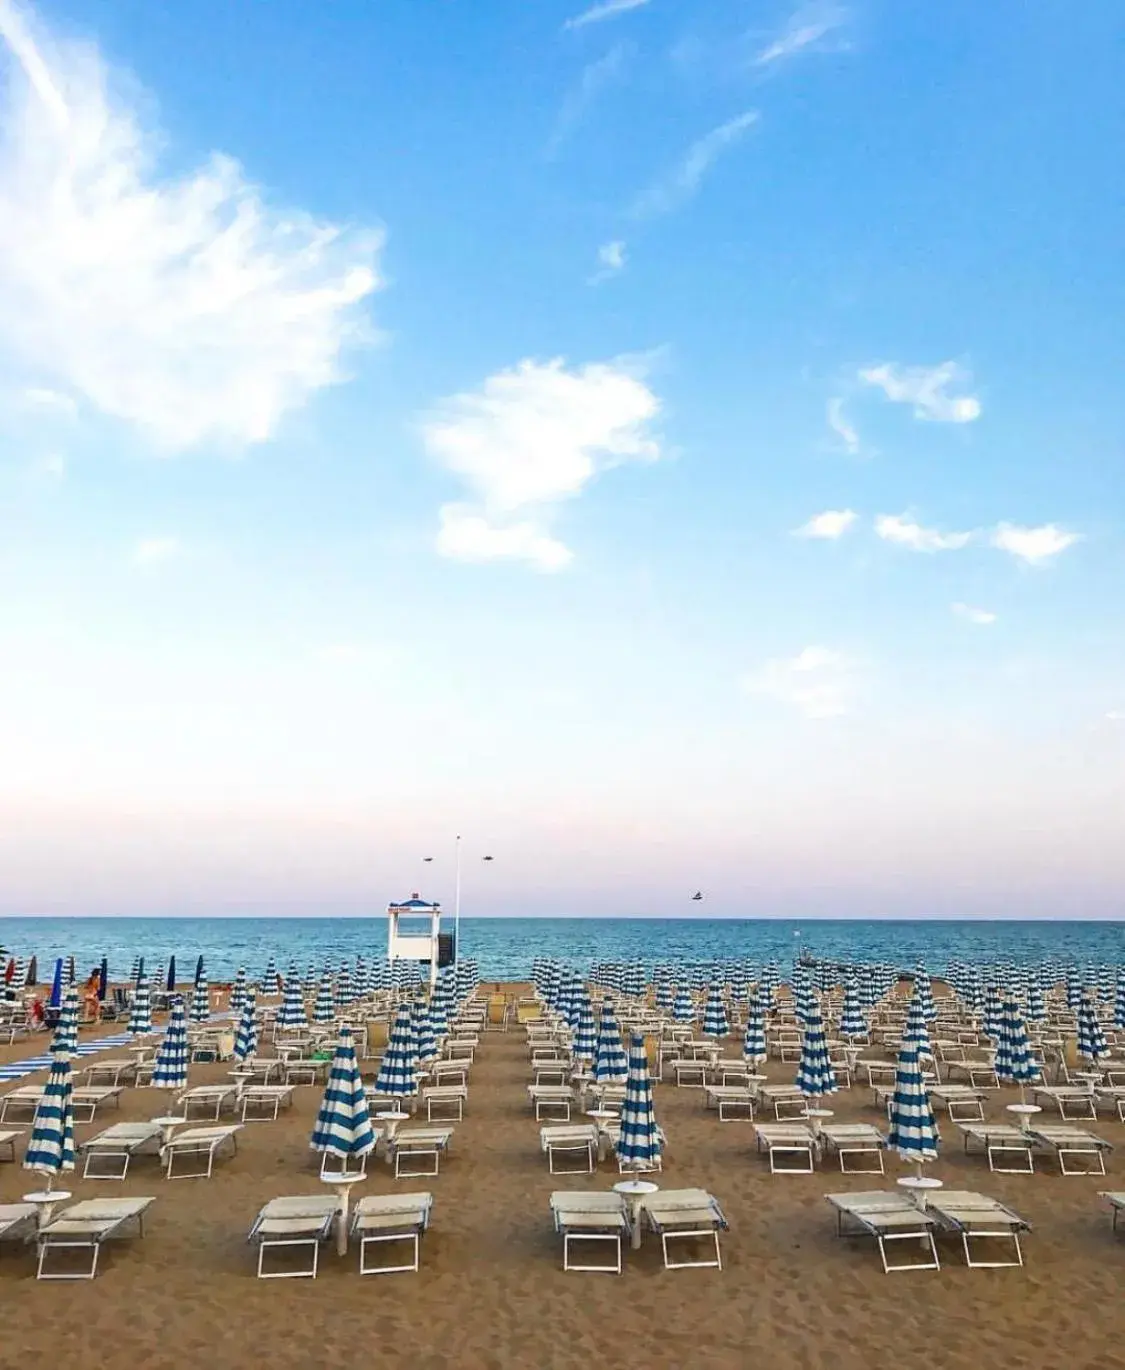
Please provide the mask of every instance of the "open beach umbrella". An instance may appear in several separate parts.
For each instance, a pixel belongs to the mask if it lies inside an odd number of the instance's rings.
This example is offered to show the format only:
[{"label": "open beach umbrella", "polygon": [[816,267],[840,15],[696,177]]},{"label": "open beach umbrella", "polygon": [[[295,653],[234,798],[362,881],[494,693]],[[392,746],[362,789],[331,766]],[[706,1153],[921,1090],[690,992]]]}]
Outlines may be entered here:
[{"label": "open beach umbrella", "polygon": [[1001,1027],[994,1063],[995,1076],[1002,1083],[1014,1083],[1020,1087],[1022,1101],[1026,1084],[1038,1081],[1041,1077],[1041,1071],[1032,1053],[1025,1022],[1016,999],[1010,995],[1005,998],[1002,1006]]},{"label": "open beach umbrella", "polygon": [[127,1031],[134,1036],[145,1035],[153,1031],[148,981],[139,980],[134,991],[134,996]]},{"label": "open beach umbrella", "polygon": [[56,1054],[63,1053],[72,1056],[77,1054],[79,1031],[79,1002],[77,990],[71,986],[65,992],[58,1022],[50,1051]]},{"label": "open beach umbrella", "polygon": [[283,1000],[276,1017],[276,1026],[286,1029],[308,1026],[301,982],[294,966],[290,968],[285,980]]},{"label": "open beach umbrella", "polygon": [[151,1087],[182,1091],[186,1087],[188,1076],[188,1047],[184,1003],[182,997],[177,996],[172,1000],[168,1024],[156,1057],[151,1078]]},{"label": "open beach umbrella", "polygon": [[922,1164],[937,1158],[939,1137],[936,1123],[923,1078],[918,1048],[915,1043],[905,1043],[900,1051],[896,1068],[895,1087],[889,1111],[888,1147],[896,1150],[905,1161],[915,1163],[920,1168]]},{"label": "open beach umbrella", "polygon": [[318,988],[313,1010],[313,1022],[318,1023],[330,1023],[335,1019],[336,1011],[331,980],[326,978],[321,981]]},{"label": "open beach umbrella", "polygon": [[411,1098],[417,1093],[417,1051],[412,1026],[410,1005],[404,1003],[399,1006],[374,1087],[377,1093],[395,1098]]},{"label": "open beach umbrella", "polygon": [[1098,1019],[1093,997],[1088,991],[1080,1002],[1077,1012],[1077,1053],[1084,1059],[1096,1064],[1108,1051],[1106,1040]]},{"label": "open beach umbrella", "polygon": [[715,980],[711,986],[705,1003],[702,1028],[703,1035],[718,1039],[726,1037],[730,1030],[720,984]]},{"label": "open beach umbrella", "polygon": [[176,987],[176,959],[174,953],[169,960],[167,976],[165,987],[166,992],[170,994],[174,992]]},{"label": "open beach umbrella", "polygon": [[236,973],[236,977],[230,993],[229,1007],[232,1012],[241,1012],[246,1000],[246,970],[240,966]]},{"label": "open beach umbrella", "polygon": [[55,1177],[63,1171],[73,1171],[75,1163],[73,1092],[70,1057],[64,1050],[55,1054],[43,1094],[35,1110],[30,1137],[23,1162],[23,1168],[46,1175],[48,1192],[52,1189]]},{"label": "open beach umbrella", "polygon": [[808,1098],[815,1098],[837,1091],[837,1081],[829,1056],[822,1016],[815,998],[805,1022],[801,1056],[796,1077],[796,1088]]},{"label": "open beach umbrella", "polygon": [[415,1040],[418,1060],[422,1062],[433,1060],[438,1054],[438,1045],[434,1034],[428,1002],[423,998],[418,996],[413,1002],[411,1013],[411,1025]]},{"label": "open beach umbrella", "polygon": [[256,994],[252,987],[246,994],[236,1035],[234,1047],[235,1058],[240,1062],[244,1062],[256,1056],[258,1046],[258,1028],[256,1016]]},{"label": "open beach umbrella", "polygon": [[325,1156],[330,1155],[339,1159],[346,1171],[350,1159],[361,1160],[374,1149],[376,1141],[370,1118],[368,1103],[357,1061],[350,1027],[345,1024],[340,1027],[338,1042],[310,1141],[311,1148]]},{"label": "open beach umbrella", "polygon": [[594,1080],[598,1084],[624,1083],[628,1073],[628,1063],[624,1050],[620,1027],[613,1006],[609,1001],[605,1001],[602,1008],[599,1034],[593,1069]]},{"label": "open beach umbrella", "polygon": [[50,1007],[59,1007],[62,1001],[63,979],[63,958],[57,958],[48,1002]]},{"label": "open beach umbrella", "polygon": [[648,1171],[660,1168],[661,1140],[654,1113],[653,1094],[643,1034],[635,1033],[631,1037],[625,1093],[621,1111],[620,1130],[616,1151],[621,1170]]},{"label": "open beach umbrella", "polygon": [[759,1064],[767,1059],[767,1050],[765,1030],[765,1017],[758,993],[754,992],[748,1001],[743,1051],[743,1059],[752,1066]]},{"label": "open beach umbrella", "polygon": [[201,961],[195,979],[190,1012],[190,1018],[193,1023],[200,1023],[208,1021],[210,1017],[210,1005],[208,983],[206,975],[202,968]]}]

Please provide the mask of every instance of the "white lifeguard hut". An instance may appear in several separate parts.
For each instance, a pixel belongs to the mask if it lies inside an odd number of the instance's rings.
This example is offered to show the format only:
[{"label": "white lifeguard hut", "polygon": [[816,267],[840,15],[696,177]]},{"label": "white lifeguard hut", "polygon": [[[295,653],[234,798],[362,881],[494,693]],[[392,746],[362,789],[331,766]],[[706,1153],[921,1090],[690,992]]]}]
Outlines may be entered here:
[{"label": "white lifeguard hut", "polygon": [[435,986],[439,964],[441,928],[441,903],[423,900],[416,891],[407,901],[389,903],[387,908],[388,922],[388,960],[392,962],[401,959],[428,964],[428,977],[431,990]]}]

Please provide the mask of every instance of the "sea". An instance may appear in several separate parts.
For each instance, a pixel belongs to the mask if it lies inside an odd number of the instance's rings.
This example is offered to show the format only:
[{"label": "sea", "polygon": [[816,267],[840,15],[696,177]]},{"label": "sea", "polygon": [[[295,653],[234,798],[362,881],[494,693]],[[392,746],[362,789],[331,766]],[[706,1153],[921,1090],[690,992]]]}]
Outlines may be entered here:
[{"label": "sea", "polygon": [[[907,970],[920,963],[939,975],[952,959],[977,963],[1125,965],[1125,921],[782,920],[587,918],[464,918],[460,921],[460,955],[474,958],[484,979],[527,979],[535,957],[548,956],[583,971],[596,961],[639,961],[650,967],[657,963],[774,960],[784,969],[803,951],[835,961],[886,962]],[[252,980],[262,974],[271,955],[283,973],[288,966],[386,956],[387,918],[276,918],[64,917],[39,916],[0,918],[0,943],[9,955],[38,958],[42,978],[56,957],[74,955],[79,974],[85,974],[107,956],[111,979],[128,977],[136,955],[145,956],[148,974],[175,956],[180,979],[189,978],[201,954],[210,980],[229,980],[242,967]]]}]

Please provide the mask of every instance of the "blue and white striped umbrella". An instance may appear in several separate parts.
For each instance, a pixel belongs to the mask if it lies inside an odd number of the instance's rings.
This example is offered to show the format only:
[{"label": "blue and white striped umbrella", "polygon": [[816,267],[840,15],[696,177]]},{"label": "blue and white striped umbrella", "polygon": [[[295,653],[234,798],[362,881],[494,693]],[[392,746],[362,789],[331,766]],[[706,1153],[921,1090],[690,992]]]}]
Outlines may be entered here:
[{"label": "blue and white striped umbrella", "polygon": [[683,1023],[689,1023],[694,1020],[695,1012],[690,988],[682,982],[677,989],[673,1005],[672,1014],[673,1021]]},{"label": "blue and white striped umbrella", "polygon": [[241,1063],[256,1056],[258,1048],[258,1027],[256,1015],[256,993],[250,988],[245,998],[237,1031],[234,1047],[235,1058]]},{"label": "blue and white striped umbrella", "polygon": [[843,1005],[838,1030],[841,1036],[849,1038],[857,1038],[869,1035],[869,1027],[862,1010],[858,985],[855,977],[849,977],[845,983]]},{"label": "blue and white striped umbrella", "polygon": [[1084,1059],[1095,1063],[1108,1053],[1108,1049],[1105,1037],[1097,1017],[1095,1003],[1092,994],[1088,993],[1083,996],[1077,1011],[1077,1053]]},{"label": "blue and white striped umbrella", "polygon": [[670,979],[662,977],[656,984],[655,991],[655,998],[656,1006],[662,1013],[669,1014],[673,1011],[674,997],[674,988]]},{"label": "blue and white striped umbrella", "polygon": [[572,1047],[572,1053],[576,1061],[589,1065],[596,1058],[598,1035],[589,994],[583,989],[580,1007],[579,1020]]},{"label": "blue and white striped umbrella", "polygon": [[429,1006],[424,998],[419,997],[413,1001],[411,1023],[416,1045],[416,1051],[419,1062],[427,1062],[438,1056],[438,1047],[433,1030]]},{"label": "blue and white striped umbrella", "polygon": [[613,1006],[609,1001],[605,1001],[602,1008],[599,1035],[593,1070],[594,1081],[599,1084],[624,1083],[628,1073],[628,1063],[624,1050],[620,1028]]},{"label": "blue and white striped umbrella", "polygon": [[134,996],[127,1031],[134,1036],[147,1035],[153,1031],[149,987],[148,981],[141,980],[135,985]]},{"label": "blue and white striped umbrella", "polygon": [[42,1097],[37,1105],[23,1164],[24,1168],[48,1175],[48,1190],[52,1187],[55,1176],[64,1171],[73,1171],[75,1163],[73,1093],[70,1057],[65,1051],[55,1055]]},{"label": "blue and white striped umbrella", "polygon": [[309,1145],[315,1151],[343,1159],[364,1157],[374,1149],[375,1141],[367,1100],[357,1061],[350,1027],[345,1024],[340,1027],[338,1042]]},{"label": "blue and white striped umbrella", "polygon": [[230,993],[229,1007],[232,1012],[242,1012],[246,999],[246,970],[240,966],[237,971],[235,980]]},{"label": "blue and white striped umbrella", "polygon": [[904,1160],[919,1164],[937,1159],[939,1138],[937,1126],[924,1082],[917,1045],[908,1043],[903,1045],[898,1058],[894,1091],[889,1112],[888,1146],[896,1150]]},{"label": "blue and white striped umbrella", "polygon": [[729,1034],[730,1028],[722,995],[721,985],[716,981],[712,983],[705,1003],[702,1030],[703,1035],[716,1038],[724,1038]]},{"label": "blue and white striped umbrella", "polygon": [[78,992],[74,987],[70,987],[64,993],[62,1006],[51,1049],[55,1053],[64,1052],[70,1056],[76,1055],[78,1050],[79,1022],[79,1009]]},{"label": "blue and white striped umbrella", "polygon": [[429,1011],[430,1020],[435,1039],[440,1043],[449,1034],[450,1020],[454,1012],[454,1005],[450,981],[446,976],[440,976],[436,983],[430,1000]]},{"label": "blue and white striped umbrella", "polygon": [[261,990],[264,996],[275,996],[281,992],[281,984],[276,965],[275,957],[271,955],[268,960],[261,984]]},{"label": "blue and white striped umbrella", "polygon": [[765,1028],[765,1017],[758,993],[754,992],[748,1001],[746,1026],[744,1035],[743,1058],[748,1064],[755,1065],[767,1060],[767,1050]]},{"label": "blue and white striped umbrella", "polygon": [[924,966],[920,962],[915,970],[913,995],[920,1000],[922,1010],[923,1020],[928,1024],[936,1020],[937,1015],[933,996],[931,979]]},{"label": "blue and white striped umbrella", "polygon": [[994,1063],[996,1077],[1002,1083],[1014,1083],[1022,1087],[1040,1079],[1040,1069],[1032,1053],[1026,1025],[1015,996],[1007,996],[1003,1002],[1000,1033]]},{"label": "blue and white striped umbrella", "polygon": [[334,987],[336,1002],[341,1005],[346,1005],[352,1002],[355,997],[352,980],[350,964],[342,963]]},{"label": "blue and white striped umbrella", "polygon": [[620,1133],[616,1151],[621,1169],[652,1170],[659,1167],[661,1151],[660,1136],[654,1113],[653,1094],[644,1039],[640,1033],[634,1033],[631,1038],[625,1093],[621,1112]]},{"label": "blue and white striped umbrella", "polygon": [[333,993],[333,987],[330,979],[325,978],[321,981],[318,989],[313,1011],[313,1022],[318,1023],[331,1023],[336,1017],[336,1008]]},{"label": "blue and white striped umbrella", "polygon": [[1125,969],[1119,969],[1117,977],[1114,1005],[1114,1016],[1113,1020],[1114,1026],[1118,1031],[1125,1030]]},{"label": "blue and white striped umbrella", "polygon": [[410,1004],[401,1004],[398,1008],[388,1043],[375,1083],[376,1092],[390,1097],[409,1098],[417,1094],[417,1049],[412,1027]]},{"label": "blue and white striped umbrella", "polygon": [[902,1044],[910,1043],[917,1046],[920,1058],[932,1058],[932,1052],[927,1021],[924,1015],[924,1005],[916,984],[908,1009],[902,1036]]},{"label": "blue and white striped umbrella", "polygon": [[1001,992],[997,985],[991,983],[986,992],[982,1027],[983,1033],[995,1042],[999,1037],[1002,1006]]},{"label": "blue and white striped umbrella", "polygon": [[170,1015],[164,1037],[157,1054],[151,1079],[152,1087],[177,1090],[186,1088],[188,1076],[188,1046],[184,1004],[181,995],[172,999]]},{"label": "blue and white striped umbrella", "polygon": [[275,1020],[277,1027],[285,1029],[307,1027],[307,1019],[301,982],[295,967],[291,967],[285,981],[283,1000]]},{"label": "blue and white striped umbrella", "polygon": [[210,1006],[207,973],[200,967],[194,986],[190,1015],[191,1022],[199,1023],[208,1021],[210,1017]]},{"label": "blue and white striped umbrella", "polygon": [[801,1056],[796,1078],[796,1088],[807,1097],[818,1097],[837,1091],[837,1080],[829,1058],[822,1016],[815,999],[805,1021]]},{"label": "blue and white striped umbrella", "polygon": [[1040,978],[1037,972],[1033,971],[1029,976],[1027,989],[1026,1010],[1026,1017],[1029,1022],[1041,1022],[1046,1020],[1047,1016],[1046,1006]]}]

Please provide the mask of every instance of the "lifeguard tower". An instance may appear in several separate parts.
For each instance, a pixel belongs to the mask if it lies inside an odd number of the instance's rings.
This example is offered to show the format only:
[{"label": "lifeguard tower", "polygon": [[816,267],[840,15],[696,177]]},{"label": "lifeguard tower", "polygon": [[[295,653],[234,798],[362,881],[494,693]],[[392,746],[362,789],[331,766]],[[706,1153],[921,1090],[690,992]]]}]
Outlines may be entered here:
[{"label": "lifeguard tower", "polygon": [[424,901],[416,891],[406,901],[390,903],[387,908],[388,922],[388,961],[411,960],[428,965],[428,978],[431,990],[436,983],[438,968],[453,962],[453,938],[448,934],[441,934],[441,903]]}]

